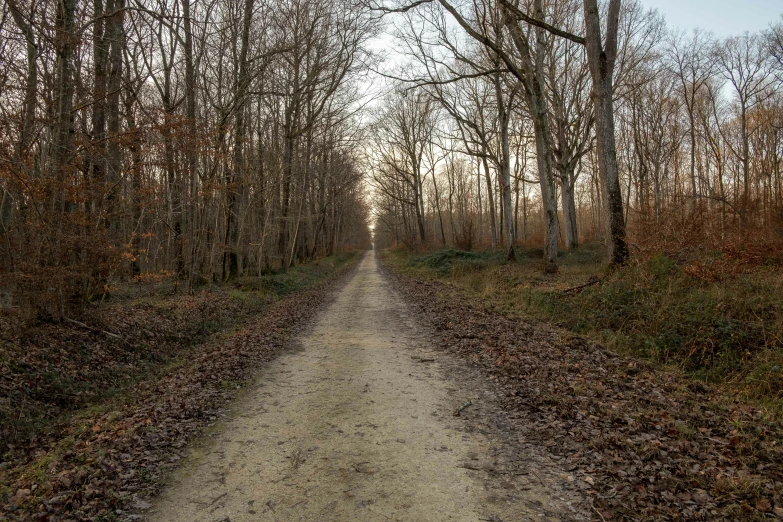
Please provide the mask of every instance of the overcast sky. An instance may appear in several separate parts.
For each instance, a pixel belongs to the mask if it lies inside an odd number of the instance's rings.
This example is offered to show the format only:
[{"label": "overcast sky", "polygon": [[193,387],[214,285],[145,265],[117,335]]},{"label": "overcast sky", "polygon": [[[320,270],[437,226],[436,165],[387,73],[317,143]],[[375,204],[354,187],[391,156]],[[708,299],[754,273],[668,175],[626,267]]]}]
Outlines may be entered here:
[{"label": "overcast sky", "polygon": [[690,29],[696,27],[711,31],[720,36],[734,35],[747,31],[754,32],[768,27],[770,22],[778,20],[783,12],[783,0],[642,0],[643,4],[649,7],[658,9],[665,16],[668,27]]}]

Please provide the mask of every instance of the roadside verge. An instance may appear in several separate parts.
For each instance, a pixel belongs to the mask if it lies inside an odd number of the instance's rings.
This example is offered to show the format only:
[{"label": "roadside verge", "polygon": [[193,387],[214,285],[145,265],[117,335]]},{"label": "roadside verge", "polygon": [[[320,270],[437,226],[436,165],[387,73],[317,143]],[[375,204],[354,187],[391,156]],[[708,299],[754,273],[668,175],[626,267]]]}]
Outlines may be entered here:
[{"label": "roadside verge", "polygon": [[221,415],[222,409],[265,363],[274,358],[286,345],[287,338],[311,318],[362,256],[357,255],[331,270],[324,270],[300,289],[286,292],[287,296],[268,305],[260,315],[247,319],[230,334],[219,334],[187,351],[185,357],[168,366],[166,371],[136,383],[108,402],[77,413],[51,435],[35,438],[27,446],[5,453],[0,471],[0,520],[136,520],[148,505],[147,499],[158,491],[162,474],[175,465],[187,443]]},{"label": "roadside verge", "polygon": [[619,357],[593,342],[540,322],[513,319],[451,285],[394,271],[387,262],[384,268],[416,312],[440,332],[434,347],[457,354],[477,364],[505,393],[504,408],[516,424],[520,440],[546,448],[554,461],[561,462],[573,480],[591,499],[596,520],[770,520],[783,517],[783,430],[779,424],[766,422],[759,411],[712,388],[629,358]]}]

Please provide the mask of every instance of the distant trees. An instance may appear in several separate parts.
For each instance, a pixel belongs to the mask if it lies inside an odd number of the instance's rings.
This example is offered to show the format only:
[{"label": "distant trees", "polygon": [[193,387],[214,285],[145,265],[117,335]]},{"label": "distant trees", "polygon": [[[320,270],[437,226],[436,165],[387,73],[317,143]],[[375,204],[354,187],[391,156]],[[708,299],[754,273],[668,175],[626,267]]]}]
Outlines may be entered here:
[{"label": "distant trees", "polygon": [[758,129],[755,125],[755,118],[751,118],[751,111],[771,95],[771,61],[760,35],[745,34],[740,36],[730,38],[714,49],[713,56],[717,63],[721,75],[734,92],[736,103],[734,108],[736,112],[735,117],[739,130],[738,142],[734,140],[725,140],[730,150],[740,164],[742,173],[741,194],[738,210],[742,221],[745,222],[751,205],[750,196],[750,185],[751,155],[750,138]]},{"label": "distant trees", "polygon": [[714,45],[701,31],[697,30],[689,37],[680,34],[674,35],[667,46],[666,53],[671,71],[676,79],[677,87],[686,114],[690,147],[689,154],[689,172],[691,187],[691,210],[695,211],[700,195],[696,173],[697,145],[697,102],[710,80],[716,73],[715,61],[704,50]]},{"label": "distant trees", "polygon": [[[469,6],[458,6],[446,0],[438,0],[438,5],[478,44],[495,59],[495,68],[501,65],[516,78],[523,93],[525,114],[531,121],[535,145],[541,200],[545,215],[544,271],[557,272],[558,238],[558,221],[551,126],[552,112],[548,106],[545,73],[546,53],[554,38],[563,38],[586,47],[586,63],[590,69],[595,127],[597,164],[600,175],[612,263],[623,264],[628,256],[622,196],[619,180],[614,132],[614,74],[619,42],[621,1],[613,0],[609,4],[606,27],[603,31],[597,1],[585,0],[581,18],[586,28],[585,37],[573,34],[548,22],[549,11],[557,10],[558,2],[548,2],[545,10],[544,0],[535,0],[527,6],[505,0],[495,3],[476,0]],[[436,38],[461,62],[465,57],[449,39],[442,16],[427,6],[427,14],[422,15],[423,26],[430,26],[430,33],[423,31],[417,34],[418,24],[409,23],[409,41],[421,41],[427,38]],[[501,190],[510,209],[510,151],[502,171],[508,194]],[[388,12],[408,12],[430,1],[424,1],[391,8],[381,5],[377,10]],[[455,71],[436,59],[432,60],[435,70],[439,66],[452,76]],[[409,43],[407,47],[422,50],[426,45]],[[433,77],[431,65],[424,59],[424,65],[429,75]],[[500,91],[496,96],[501,113],[503,97]],[[569,219],[567,229],[576,230],[574,219]],[[509,238],[513,239],[513,226],[509,225]],[[507,137],[500,141],[506,151]],[[513,245],[510,245],[509,257],[513,257]],[[572,231],[569,244],[575,244]],[[500,123],[501,136],[506,125]],[[572,180],[567,178],[567,190]]]},{"label": "distant trees", "polygon": [[397,237],[410,244],[426,242],[424,183],[434,170],[435,164],[434,158],[428,153],[435,136],[438,114],[433,101],[422,92],[409,93],[398,91],[388,97],[374,124],[371,154],[376,161],[372,175],[373,185],[379,193],[382,206],[400,218],[396,225]]},{"label": "distant trees", "polygon": [[358,79],[370,57],[365,44],[377,31],[370,15],[347,2],[284,0],[113,0],[41,2],[6,0],[0,30],[3,67],[0,182],[0,278],[20,296],[26,296],[53,315],[62,314],[67,307],[104,293],[113,279],[165,272],[194,284],[202,280],[224,280],[242,274],[253,274],[369,242],[368,218],[354,125]]},{"label": "distant trees", "polygon": [[[611,247],[609,261],[621,265],[629,254],[626,237],[636,244],[697,241],[713,244],[752,237],[779,240],[783,215],[781,172],[783,98],[779,94],[783,79],[783,22],[774,23],[766,32],[719,39],[699,31],[689,34],[668,34],[661,17],[634,0],[608,2],[603,9],[595,1],[545,0],[528,2],[475,0],[465,3],[433,1],[373,3],[375,9],[395,17],[402,48],[413,60],[401,74],[412,92],[424,92],[443,108],[437,131],[445,158],[426,179],[423,190],[452,192],[449,170],[459,155],[471,169],[475,215],[464,218],[477,225],[475,244],[498,244],[498,221],[507,220],[504,186],[510,186],[513,242],[545,247],[544,270],[555,270],[557,247],[576,248],[581,241],[600,238]],[[425,213],[425,224],[434,229],[436,205],[443,197],[435,195]],[[503,142],[509,143],[509,178],[503,173]],[[509,136],[503,137],[503,108],[507,108]]]},{"label": "distant trees", "polygon": [[[0,28],[0,267],[1,283],[58,316],[68,307],[105,294],[113,280],[167,274],[192,284],[262,272],[369,242],[367,187],[371,184],[378,242],[503,247],[510,258],[519,244],[543,246],[543,270],[557,271],[559,248],[573,249],[586,240],[601,239],[610,247],[609,262],[621,265],[629,255],[627,242],[685,241],[685,237],[721,242],[752,235],[778,239],[783,221],[781,158],[783,151],[783,21],[772,24],[767,31],[721,39],[702,33],[668,35],[661,17],[635,0],[611,0],[603,7],[595,0],[364,1],[366,10],[347,0],[110,0],[45,2],[4,0]],[[378,13],[394,13],[397,42],[408,59],[390,93],[361,113],[363,82],[371,61],[370,40],[378,34]]]}]

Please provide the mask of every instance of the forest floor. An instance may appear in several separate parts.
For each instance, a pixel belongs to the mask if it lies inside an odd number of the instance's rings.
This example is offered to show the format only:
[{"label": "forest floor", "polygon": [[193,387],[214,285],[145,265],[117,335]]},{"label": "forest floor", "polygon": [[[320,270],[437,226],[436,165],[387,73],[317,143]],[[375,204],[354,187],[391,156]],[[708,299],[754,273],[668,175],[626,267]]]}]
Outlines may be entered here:
[{"label": "forest floor", "polygon": [[109,301],[92,305],[69,322],[26,322],[18,311],[6,309],[0,317],[0,520],[127,520],[131,511],[141,509],[158,488],[165,470],[175,465],[185,444],[220,416],[223,408],[250,381],[259,367],[279,353],[292,333],[317,312],[334,285],[339,284],[360,258],[357,254],[324,259],[264,276],[238,279],[227,285],[203,288],[190,296],[168,283],[118,287]]},{"label": "forest floor", "polygon": [[[633,330],[640,338],[681,327],[696,292],[702,308],[711,311],[703,289],[678,279],[661,283],[664,277],[653,277],[652,287],[647,288],[643,269],[598,285],[593,277],[596,267],[580,261],[566,267],[560,276],[543,276],[526,259],[507,264],[499,255],[453,251],[416,254],[400,251],[384,252],[384,264],[416,314],[439,331],[433,343],[446,353],[456,354],[474,363],[503,390],[501,405],[516,427],[519,439],[546,449],[549,457],[570,473],[575,483],[588,498],[596,520],[783,520],[783,435],[774,378],[766,382],[772,387],[771,400],[748,400],[732,380],[704,382],[705,372],[690,372],[626,350],[623,356],[607,349],[600,339],[616,340],[616,349],[631,345],[617,342],[622,330],[603,331],[604,314],[627,315],[623,327],[635,321],[647,322]],[[773,290],[741,294],[739,288],[749,289],[750,282],[738,278],[722,281],[720,291],[709,290],[724,301],[711,319],[721,319],[721,311],[736,312],[739,308],[780,298]],[[736,322],[737,330],[719,331],[723,335],[748,340],[755,323]],[[770,277],[763,266],[750,276],[764,279],[768,290],[781,282],[779,276]],[[706,328],[689,327],[694,331],[682,333],[682,338],[697,342],[706,337]],[[658,300],[655,285],[662,284],[668,300],[675,300],[675,311],[665,309],[673,303]],[[594,294],[575,298],[572,288],[584,285]],[[748,365],[752,351],[763,349],[747,341]],[[767,336],[779,325],[766,319]],[[779,314],[779,307],[765,305],[767,313]],[[737,373],[752,376],[738,364]],[[668,316],[669,324],[659,325],[660,318]],[[767,348],[774,349],[775,335]],[[650,307],[641,313],[633,308]],[[553,325],[558,318],[563,326]]]},{"label": "forest floor", "polygon": [[[13,444],[0,465],[0,484],[4,484],[0,520],[188,521],[301,520],[729,520],[746,521],[783,519],[783,430],[777,420],[721,388],[687,378],[683,373],[613,353],[595,341],[559,327],[500,308],[491,298],[522,277],[503,263],[483,267],[498,274],[494,292],[478,292],[452,277],[436,277],[409,256],[386,252],[382,263],[369,251],[355,271],[346,273],[349,263],[301,291],[269,305],[240,328],[217,336],[187,352],[187,357],[158,376],[138,382],[118,399],[83,412],[27,445]],[[103,326],[96,322],[90,335],[104,339]]]}]

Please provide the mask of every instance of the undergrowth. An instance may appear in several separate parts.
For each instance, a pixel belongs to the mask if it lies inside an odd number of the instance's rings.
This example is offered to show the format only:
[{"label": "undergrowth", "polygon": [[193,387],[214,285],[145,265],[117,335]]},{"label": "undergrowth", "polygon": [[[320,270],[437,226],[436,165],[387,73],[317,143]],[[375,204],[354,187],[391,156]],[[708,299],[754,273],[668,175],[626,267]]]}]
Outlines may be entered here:
[{"label": "undergrowth", "polygon": [[429,268],[441,275],[453,275],[485,269],[495,263],[502,261],[503,257],[503,253],[490,251],[480,252],[471,252],[453,249],[446,249],[415,257],[411,259],[411,265],[416,266]]},{"label": "undergrowth", "polygon": [[457,285],[484,302],[505,312],[553,323],[579,334],[596,339],[615,352],[679,368],[695,379],[731,386],[746,399],[758,403],[777,417],[783,412],[783,280],[780,276],[781,258],[774,249],[753,249],[735,245],[712,251],[698,250],[687,252],[642,252],[626,267],[608,274],[602,262],[603,245],[587,245],[561,256],[561,273],[552,276],[541,274],[539,250],[519,250],[515,262],[506,262],[502,253],[447,250],[418,255],[399,250],[389,252],[386,257],[396,268]]},{"label": "undergrowth", "polygon": [[110,299],[92,304],[81,316],[65,322],[12,320],[15,310],[4,310],[5,315],[0,315],[0,460],[7,449],[44,433],[69,417],[112,400],[121,400],[138,382],[154,380],[186,359],[193,347],[215,335],[237,327],[266,310],[270,304],[292,293],[316,284],[357,257],[356,252],[324,259],[257,277],[242,277],[221,285],[203,285],[192,295],[183,295],[182,287],[170,281],[162,281],[157,285],[118,285]]},{"label": "undergrowth", "polygon": [[242,292],[255,292],[268,293],[280,297],[307,287],[322,279],[354,257],[357,253],[353,252],[321,259],[311,263],[296,266],[292,268],[274,270],[267,274],[260,276],[251,276],[238,278],[232,282],[233,286]]}]

